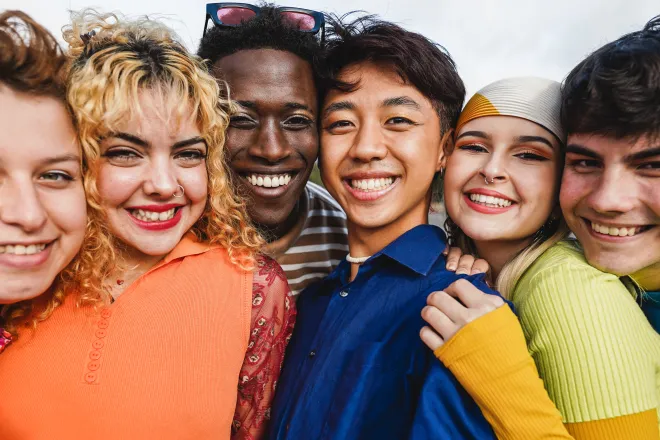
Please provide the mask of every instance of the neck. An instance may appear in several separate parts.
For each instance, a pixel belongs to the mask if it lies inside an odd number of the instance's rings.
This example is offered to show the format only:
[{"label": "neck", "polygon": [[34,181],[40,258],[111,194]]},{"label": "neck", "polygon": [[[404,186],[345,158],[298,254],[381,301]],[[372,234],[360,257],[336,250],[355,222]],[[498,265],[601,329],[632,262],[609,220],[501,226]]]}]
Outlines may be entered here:
[{"label": "neck", "polygon": [[[359,257],[370,256],[380,251],[398,238],[406,232],[417,226],[428,223],[429,201],[411,210],[391,223],[378,227],[373,228],[360,226],[349,219],[347,223],[349,251],[350,255],[354,257]],[[356,277],[360,264],[351,264],[351,271],[350,282]]]},{"label": "neck", "polygon": [[256,223],[255,226],[262,236],[266,238],[267,242],[271,243],[280,239],[292,230],[300,219],[301,201],[297,201],[293,209],[284,222],[276,224],[264,224]]},{"label": "neck", "polygon": [[630,276],[645,290],[648,291],[656,291],[660,290],[660,262],[655,264],[647,267]]},{"label": "neck", "polygon": [[485,259],[490,264],[492,280],[497,280],[500,273],[506,264],[510,261],[521,251],[532,243],[532,237],[514,241],[475,241],[475,246],[479,257]]},{"label": "neck", "polygon": [[118,268],[112,274],[109,281],[111,294],[115,299],[125,291],[127,287],[137,280],[141,276],[159,263],[166,255],[151,256],[140,252],[133,248],[124,249],[120,252]]}]

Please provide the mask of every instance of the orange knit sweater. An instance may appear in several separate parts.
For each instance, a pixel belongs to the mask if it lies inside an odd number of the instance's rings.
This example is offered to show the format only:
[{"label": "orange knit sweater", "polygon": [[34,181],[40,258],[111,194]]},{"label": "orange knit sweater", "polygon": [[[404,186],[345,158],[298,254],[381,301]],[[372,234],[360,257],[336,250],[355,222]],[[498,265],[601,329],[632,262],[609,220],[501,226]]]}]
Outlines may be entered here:
[{"label": "orange knit sweater", "polygon": [[24,331],[16,342],[0,356],[0,438],[5,439],[228,439],[237,404],[238,383],[250,337],[253,274],[241,271],[231,264],[224,249],[212,248],[185,238],[166,259],[134,283],[111,305],[103,309],[79,308],[71,297],[34,331]]}]

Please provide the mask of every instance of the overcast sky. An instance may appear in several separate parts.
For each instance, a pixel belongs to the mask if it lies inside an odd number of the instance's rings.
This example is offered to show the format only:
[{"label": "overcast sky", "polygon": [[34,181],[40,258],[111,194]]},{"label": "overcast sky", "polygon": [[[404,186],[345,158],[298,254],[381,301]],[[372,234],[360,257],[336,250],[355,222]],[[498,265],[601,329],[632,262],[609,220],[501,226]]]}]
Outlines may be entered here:
[{"label": "overcast sky", "polygon": [[[466,84],[470,95],[486,84],[508,76],[535,75],[560,80],[586,55],[599,46],[625,33],[641,28],[648,19],[660,13],[660,0],[365,0],[286,0],[285,5],[338,13],[343,13],[357,9],[375,13],[386,19],[423,34],[446,47],[453,57]],[[102,11],[118,11],[131,16],[148,14],[161,16],[176,30],[188,48],[195,50],[202,33],[206,0],[0,0],[0,9],[21,9],[30,14],[57,35],[68,20],[68,11],[93,6]]]}]

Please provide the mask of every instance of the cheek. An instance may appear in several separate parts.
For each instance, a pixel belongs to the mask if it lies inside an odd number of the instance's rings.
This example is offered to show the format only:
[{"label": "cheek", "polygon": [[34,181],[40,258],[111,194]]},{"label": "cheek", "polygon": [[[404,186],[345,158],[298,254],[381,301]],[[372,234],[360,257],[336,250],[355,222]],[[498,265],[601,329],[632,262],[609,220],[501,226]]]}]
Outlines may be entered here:
[{"label": "cheek", "polygon": [[295,132],[286,132],[287,140],[291,146],[296,152],[300,156],[304,157],[307,162],[310,169],[318,157],[319,149],[319,140],[318,135],[315,129],[311,129],[307,130],[303,130]]},{"label": "cheek", "polygon": [[204,206],[206,202],[208,194],[208,174],[205,166],[203,165],[197,167],[186,169],[184,169],[179,173],[178,180],[180,184],[184,189],[186,197],[190,200],[193,205],[200,205]]},{"label": "cheek", "polygon": [[560,204],[565,216],[570,216],[571,211],[586,194],[587,192],[587,187],[584,181],[585,179],[581,176],[579,174],[573,173],[568,170],[563,174],[560,191]]},{"label": "cheek", "polygon": [[140,168],[136,167],[132,168],[124,168],[112,166],[108,164],[104,164],[100,166],[96,181],[96,185],[103,205],[110,207],[116,207],[128,201],[132,195],[138,191],[142,181]]},{"label": "cheek", "polygon": [[48,216],[55,226],[62,232],[76,237],[81,239],[85,232],[87,217],[87,208],[84,191],[81,183],[76,187],[50,194],[43,195],[41,199]]}]

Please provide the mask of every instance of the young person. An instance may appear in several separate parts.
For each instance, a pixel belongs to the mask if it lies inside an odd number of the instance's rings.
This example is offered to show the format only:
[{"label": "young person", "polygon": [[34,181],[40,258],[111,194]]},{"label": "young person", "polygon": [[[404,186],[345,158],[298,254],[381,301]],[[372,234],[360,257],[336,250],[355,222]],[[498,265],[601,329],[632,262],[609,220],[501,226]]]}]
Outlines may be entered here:
[{"label": "young person", "polygon": [[[448,285],[460,277],[445,269],[445,236],[441,229],[427,224],[432,182],[444,164],[443,146],[449,139],[464,98],[464,86],[449,55],[423,36],[375,19],[362,18],[350,24],[335,23],[327,58],[333,81],[325,97],[321,114],[321,172],[325,185],[347,214],[350,254],[329,277],[305,290],[299,301],[299,318],[287,355],[274,406],[270,439],[356,438],[466,438],[482,439],[496,438],[473,400],[469,397],[444,366],[436,361],[416,335],[423,323],[418,313],[429,292]],[[472,279],[481,289],[488,290],[482,276]],[[491,295],[494,306],[504,303],[499,296]]]},{"label": "young person", "polygon": [[[560,203],[564,217],[581,244],[560,243],[547,250],[524,274],[510,295],[519,312],[527,344],[549,394],[560,411],[569,433],[577,439],[659,439],[657,371],[660,367],[660,338],[642,312],[648,299],[641,289],[656,290],[660,281],[659,198],[653,192],[660,154],[656,142],[660,122],[656,113],[660,84],[651,80],[660,69],[660,18],[648,22],[643,30],[626,35],[594,52],[569,74],[562,93],[562,115],[568,134],[566,161],[560,193]],[[494,340],[518,333],[517,323],[500,312],[484,307],[485,296],[468,285],[455,291],[466,307],[442,295],[443,302],[433,298],[424,314],[440,335],[425,330],[423,337],[481,404],[482,409],[500,422],[502,438],[535,438],[547,434],[543,421],[522,431],[501,408],[514,413],[530,404],[528,388],[520,384],[535,382],[536,370],[526,361],[520,338],[508,337],[508,348]],[[455,355],[469,345],[472,355],[458,359]],[[457,314],[474,318],[485,316],[469,324]],[[481,378],[478,384],[470,379],[474,374]]]},{"label": "young person", "polygon": [[203,35],[198,54],[212,63],[214,76],[228,83],[231,97],[239,106],[231,118],[226,145],[234,182],[247,202],[250,217],[269,242],[266,251],[282,265],[294,296],[311,283],[328,275],[346,255],[347,250],[345,214],[324,189],[308,180],[318,154],[318,93],[322,54],[321,42],[317,36],[323,25],[323,16],[317,12],[271,5],[265,6],[208,4],[207,19],[212,18],[215,24]]},{"label": "young person", "polygon": [[129,21],[84,10],[65,33],[73,62],[68,81],[68,96],[83,147],[90,216],[88,239],[83,246],[95,259],[77,266],[75,287],[35,334],[27,334],[1,357],[4,379],[0,387],[3,399],[0,438],[166,438],[244,438],[260,438],[268,418],[270,404],[293,321],[293,310],[285,277],[275,261],[257,255],[262,239],[249,224],[243,205],[233,193],[223,157],[224,134],[229,119],[221,89],[197,58],[189,54],[166,27],[148,19]]},{"label": "young person", "polygon": [[[0,304],[4,304],[0,325],[0,352],[7,346],[20,325],[30,321],[34,323],[47,317],[62,300],[61,285],[73,273],[67,272],[58,278],[58,274],[71,262],[82,244],[87,216],[81,169],[81,155],[72,121],[65,102],[65,79],[66,59],[52,34],[21,11],[7,11],[0,14],[0,248]],[[33,299],[48,292],[48,298],[41,298],[47,305],[38,313],[33,313]]]}]

